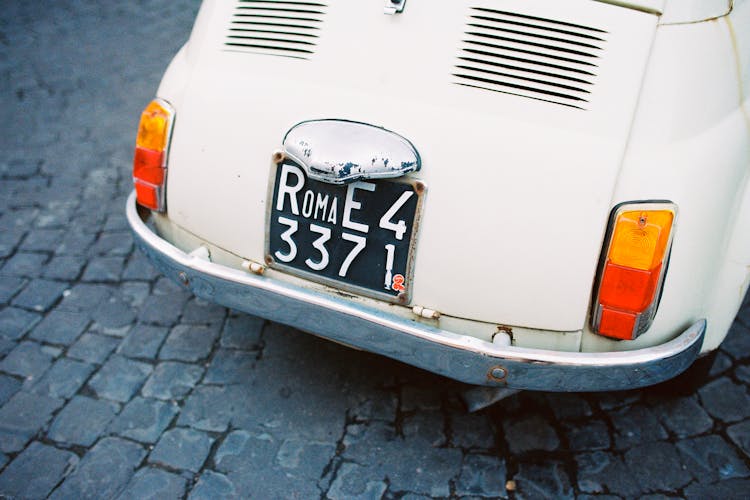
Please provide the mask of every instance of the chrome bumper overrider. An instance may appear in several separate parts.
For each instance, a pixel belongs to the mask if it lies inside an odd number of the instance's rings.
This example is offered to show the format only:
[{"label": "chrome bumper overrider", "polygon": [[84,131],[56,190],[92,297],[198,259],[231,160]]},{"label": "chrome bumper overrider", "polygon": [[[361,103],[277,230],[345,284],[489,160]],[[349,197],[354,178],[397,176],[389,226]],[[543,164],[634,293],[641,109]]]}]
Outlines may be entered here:
[{"label": "chrome bumper overrider", "polygon": [[563,352],[496,345],[476,338],[446,331],[378,311],[337,296],[328,295],[213,263],[183,252],[154,233],[143,221],[131,193],[127,203],[127,217],[137,244],[159,270],[170,278],[189,287],[195,295],[216,303],[298,328],[337,341],[396,359],[454,379],[473,384],[548,391],[598,391],[628,389],[654,384],[673,377],[685,370],[698,356],[706,327],[705,319],[698,321],[674,339],[661,345],[631,351],[595,353]]}]

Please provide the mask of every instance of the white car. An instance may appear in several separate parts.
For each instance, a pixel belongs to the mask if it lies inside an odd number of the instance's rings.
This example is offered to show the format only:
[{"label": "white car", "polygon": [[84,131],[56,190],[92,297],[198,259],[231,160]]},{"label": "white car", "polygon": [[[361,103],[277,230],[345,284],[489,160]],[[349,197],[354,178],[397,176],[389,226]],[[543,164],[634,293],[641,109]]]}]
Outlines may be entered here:
[{"label": "white car", "polygon": [[721,344],[750,283],[750,0],[456,0],[437,2],[430,0],[208,0],[203,3],[190,38],[166,70],[156,98],[143,112],[136,140],[134,187],[126,211],[138,244],[161,271],[205,299],[476,385],[551,391],[601,391],[640,387],[672,378]]}]

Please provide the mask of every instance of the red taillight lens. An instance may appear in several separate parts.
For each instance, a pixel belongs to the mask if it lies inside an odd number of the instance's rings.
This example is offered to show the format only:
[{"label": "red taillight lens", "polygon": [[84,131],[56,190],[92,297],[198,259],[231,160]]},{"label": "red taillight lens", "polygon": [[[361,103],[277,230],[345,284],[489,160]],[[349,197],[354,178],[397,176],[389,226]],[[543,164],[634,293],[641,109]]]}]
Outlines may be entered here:
[{"label": "red taillight lens", "polygon": [[604,257],[592,315],[594,331],[602,335],[619,339],[633,339],[645,331],[653,320],[671,243],[672,229],[677,207],[670,203],[621,204],[613,213],[608,240],[604,248]]},{"label": "red taillight lens", "polygon": [[174,110],[167,102],[160,99],[154,99],[144,110],[141,116],[136,142],[133,169],[133,179],[138,203],[153,210],[164,211],[166,206],[165,199],[165,192],[166,168],[170,136],[174,120]]},{"label": "red taillight lens", "polygon": [[603,273],[599,294],[599,302],[606,306],[639,313],[645,311],[649,304],[653,301],[661,266],[657,266],[657,269],[647,271],[618,266],[610,261],[606,263]]},{"label": "red taillight lens", "polygon": [[600,310],[599,325],[600,332],[606,332],[605,335],[624,340],[632,340],[632,333],[636,330],[637,320],[637,314],[620,311],[603,306]]}]

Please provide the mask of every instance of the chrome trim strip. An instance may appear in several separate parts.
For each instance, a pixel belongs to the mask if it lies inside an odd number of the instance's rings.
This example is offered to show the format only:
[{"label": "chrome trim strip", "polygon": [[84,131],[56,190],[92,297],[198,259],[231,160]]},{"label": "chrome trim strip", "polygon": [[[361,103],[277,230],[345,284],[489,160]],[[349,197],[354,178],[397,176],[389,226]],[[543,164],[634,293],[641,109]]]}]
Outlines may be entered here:
[{"label": "chrome trim strip", "polygon": [[160,271],[173,280],[186,284],[198,297],[376,353],[458,380],[472,384],[549,391],[599,391],[629,389],[654,384],[678,375],[694,361],[699,353],[706,328],[705,320],[698,321],[673,340],[658,346],[631,351],[598,353],[562,352],[495,345],[479,339],[442,330],[379,311],[350,301],[205,261],[181,251],[151,231],[140,217],[133,192],[128,199],[126,213],[137,244]]}]

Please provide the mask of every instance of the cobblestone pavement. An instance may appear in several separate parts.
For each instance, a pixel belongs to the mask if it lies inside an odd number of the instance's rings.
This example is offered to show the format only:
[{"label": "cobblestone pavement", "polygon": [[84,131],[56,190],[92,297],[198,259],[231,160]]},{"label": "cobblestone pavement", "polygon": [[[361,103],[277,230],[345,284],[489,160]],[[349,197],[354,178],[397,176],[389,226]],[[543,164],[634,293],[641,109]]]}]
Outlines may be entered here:
[{"label": "cobblestone pavement", "polygon": [[460,385],[386,359],[345,348],[281,326],[204,303],[159,276],[135,249],[122,212],[129,189],[133,137],[141,107],[151,98],[164,67],[186,38],[198,5],[192,0],[114,2],[29,0],[3,3],[0,12],[0,445],[0,494],[11,497],[264,498],[590,497],[711,498],[747,497],[750,488],[750,304],[747,299],[707,382],[695,395],[670,398],[653,389],[623,393],[570,395],[523,393],[479,414],[466,414],[457,397]]}]

